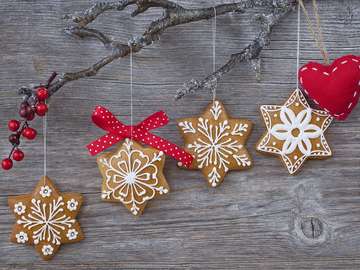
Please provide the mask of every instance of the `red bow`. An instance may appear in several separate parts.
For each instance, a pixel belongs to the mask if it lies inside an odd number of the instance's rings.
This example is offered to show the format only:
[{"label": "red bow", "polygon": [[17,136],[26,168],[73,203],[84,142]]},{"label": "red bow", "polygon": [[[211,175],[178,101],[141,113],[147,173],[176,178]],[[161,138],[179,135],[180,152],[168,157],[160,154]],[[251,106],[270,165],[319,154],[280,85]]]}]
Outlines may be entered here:
[{"label": "red bow", "polygon": [[101,152],[120,141],[126,138],[130,138],[136,141],[139,141],[145,144],[162,151],[166,154],[174,158],[183,164],[184,166],[189,167],[193,160],[192,156],[176,145],[149,132],[149,130],[157,128],[166,125],[168,122],[168,117],[163,111],[159,111],[153,114],[138,124],[133,126],[127,126],[120,122],[110,111],[103,107],[97,106],[92,115],[92,121],[99,127],[107,131],[108,133],[89,144],[87,147],[91,155],[95,155]]}]

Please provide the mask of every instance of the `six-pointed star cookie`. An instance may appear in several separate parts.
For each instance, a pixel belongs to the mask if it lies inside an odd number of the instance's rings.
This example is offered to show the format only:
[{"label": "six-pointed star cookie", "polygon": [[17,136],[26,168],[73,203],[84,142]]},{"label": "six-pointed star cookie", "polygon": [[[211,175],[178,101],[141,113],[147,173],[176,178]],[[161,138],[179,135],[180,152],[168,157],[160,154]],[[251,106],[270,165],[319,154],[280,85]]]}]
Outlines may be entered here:
[{"label": "six-pointed star cookie", "polygon": [[207,180],[209,186],[216,187],[222,183],[226,174],[230,170],[240,170],[248,168],[252,165],[252,161],[248,152],[244,146],[252,128],[252,124],[249,120],[241,119],[233,119],[228,116],[223,105],[220,101],[216,100],[210,103],[201,116],[193,118],[183,118],[178,120],[178,126],[185,142],[185,149],[194,156],[194,161],[190,169],[197,169],[201,170]]},{"label": "six-pointed star cookie", "polygon": [[165,161],[165,156],[163,152],[149,147],[143,147],[134,141],[126,139],[114,153],[105,153],[97,158],[99,169],[103,178],[102,189],[102,199],[106,201],[118,202],[122,202],[129,211],[134,215],[140,215],[143,211],[148,201],[158,196],[169,192],[169,186],[163,174],[163,169]]},{"label": "six-pointed star cookie", "polygon": [[317,159],[325,158],[331,156],[332,152],[324,136],[325,131],[331,123],[333,119],[326,111],[311,109],[301,91],[297,89],[292,94],[283,106],[267,105],[261,106],[261,111],[267,130],[259,141],[256,148],[261,152],[278,155],[287,168],[290,174],[295,174],[301,167],[306,159],[310,158]]},{"label": "six-pointed star cookie", "polygon": [[32,194],[9,197],[8,203],[11,211],[15,214],[16,220],[11,236],[11,242],[33,245],[45,260],[50,260],[58,250],[61,244],[77,242],[84,238],[80,225],[75,219],[78,213],[82,203],[82,198],[81,194],[75,193],[67,193],[61,194],[56,188],[52,181],[45,175],[38,183]]}]

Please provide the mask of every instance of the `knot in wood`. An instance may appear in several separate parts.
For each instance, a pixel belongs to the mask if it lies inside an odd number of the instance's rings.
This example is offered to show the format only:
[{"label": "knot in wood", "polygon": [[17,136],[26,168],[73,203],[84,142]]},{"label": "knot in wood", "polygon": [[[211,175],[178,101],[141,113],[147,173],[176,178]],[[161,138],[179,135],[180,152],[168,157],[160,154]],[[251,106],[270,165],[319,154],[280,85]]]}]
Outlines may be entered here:
[{"label": "knot in wood", "polygon": [[302,218],[300,223],[301,229],[303,233],[307,238],[314,239],[318,239],[323,233],[323,228],[324,228],[323,224],[321,220],[315,217],[306,217]]}]

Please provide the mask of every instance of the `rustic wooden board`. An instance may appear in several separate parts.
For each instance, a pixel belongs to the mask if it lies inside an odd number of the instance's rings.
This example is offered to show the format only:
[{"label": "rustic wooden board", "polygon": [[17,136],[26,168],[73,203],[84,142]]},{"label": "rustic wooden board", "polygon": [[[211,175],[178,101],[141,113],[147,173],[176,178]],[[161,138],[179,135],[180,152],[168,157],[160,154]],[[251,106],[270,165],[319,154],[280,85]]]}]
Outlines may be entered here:
[{"label": "rustic wooden board", "polygon": [[[329,130],[327,137],[335,153],[333,158],[323,161],[309,161],[298,176],[289,176],[277,158],[262,156],[254,151],[254,146],[264,128],[258,111],[261,104],[282,104],[295,86],[296,62],[296,14],[293,13],[275,28],[270,46],[262,53],[263,60],[262,81],[257,82],[253,73],[246,64],[239,66],[224,78],[218,88],[218,97],[224,102],[231,116],[251,119],[256,124],[248,145],[256,166],[249,171],[229,173],[222,186],[215,190],[207,187],[200,172],[179,170],[173,160],[168,159],[165,172],[172,189],[170,195],[151,202],[142,218],[133,218],[122,205],[100,202],[100,175],[95,164],[95,158],[89,156],[84,146],[103,132],[90,123],[90,113],[96,104],[103,104],[125,121],[129,121],[129,60],[122,59],[104,69],[95,77],[69,84],[53,98],[49,115],[48,148],[48,174],[63,192],[71,191],[84,193],[85,203],[79,218],[87,239],[78,244],[64,246],[51,262],[43,262],[32,248],[9,243],[9,235],[14,219],[7,206],[7,196],[30,192],[42,174],[42,147],[41,136],[34,142],[25,144],[26,160],[9,173],[1,172],[0,199],[0,269],[101,269],[105,268],[202,269],[360,269],[360,110],[356,109],[347,121],[334,123]],[[89,5],[89,1],[2,0],[0,4],[0,139],[0,156],[8,154],[6,122],[15,116],[19,98],[15,93],[19,86],[46,79],[54,69],[60,72],[82,69],[107,53],[98,42],[70,38],[61,31],[65,25],[60,16],[73,11],[81,11]],[[175,125],[175,118],[199,114],[211,98],[207,92],[201,92],[177,102],[172,101],[174,94],[181,85],[192,78],[202,78],[211,72],[211,21],[204,21],[171,29],[163,35],[161,41],[134,56],[134,117],[136,122],[158,109],[164,109],[172,119],[171,124],[155,132],[177,143],[182,143]],[[358,0],[319,0],[326,45],[332,58],[348,53],[360,54],[360,9]],[[254,37],[255,28],[250,20],[255,13],[225,15],[218,18],[217,33],[217,65],[223,63],[231,53],[236,52]],[[130,9],[120,13],[112,12],[98,19],[96,26],[124,41],[131,36],[142,31],[147,23],[162,11],[153,9],[135,19],[129,19]],[[304,26],[301,36],[301,64],[311,59],[321,60],[310,34]],[[185,6],[204,6],[214,4],[204,0],[181,0]],[[41,130],[41,121],[37,120],[35,126]]]}]

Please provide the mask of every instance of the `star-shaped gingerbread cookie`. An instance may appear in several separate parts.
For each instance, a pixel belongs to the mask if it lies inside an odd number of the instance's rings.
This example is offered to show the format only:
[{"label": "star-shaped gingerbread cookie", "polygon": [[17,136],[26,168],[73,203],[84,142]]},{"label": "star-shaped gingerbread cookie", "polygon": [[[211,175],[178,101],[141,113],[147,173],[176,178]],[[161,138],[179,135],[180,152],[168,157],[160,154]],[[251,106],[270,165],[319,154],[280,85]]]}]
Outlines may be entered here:
[{"label": "star-shaped gingerbread cookie", "polygon": [[80,209],[83,200],[81,194],[75,193],[67,193],[61,194],[56,188],[52,181],[45,175],[38,183],[35,188],[33,193],[24,195],[9,197],[8,201],[11,212],[15,213],[16,221],[11,236],[11,242],[32,245],[33,245],[38,253],[39,252],[43,259],[50,260],[58,250],[61,244],[78,242],[84,238],[83,233],[77,220],[75,219]]},{"label": "star-shaped gingerbread cookie", "polygon": [[245,144],[252,128],[252,124],[249,120],[241,119],[234,119],[229,117],[223,105],[220,101],[216,100],[208,105],[203,114],[198,117],[188,118],[183,118],[178,120],[178,126],[185,142],[185,149],[194,156],[194,161],[190,169],[197,169],[201,170],[206,179],[209,186],[216,187],[222,183],[226,174],[230,170],[241,170],[246,169],[252,166],[252,160],[245,146]]},{"label": "star-shaped gingerbread cookie", "polygon": [[133,215],[137,216],[141,214],[149,200],[169,192],[169,186],[163,174],[163,169],[165,161],[165,156],[163,152],[149,147],[144,147],[132,140],[126,139],[115,152],[102,154],[97,159],[99,169],[103,178],[102,187],[102,199],[106,201],[115,202],[122,202],[125,206]]},{"label": "star-shaped gingerbread cookie", "polygon": [[299,171],[303,164],[308,158],[315,159],[321,159],[332,156],[332,152],[325,138],[324,133],[331,123],[333,119],[326,111],[312,109],[309,105],[301,91],[297,89],[291,95],[284,105],[280,106],[272,105],[265,105],[261,106],[261,111],[267,130],[260,139],[256,147],[258,151],[279,156],[288,170],[289,174],[294,174]]}]

